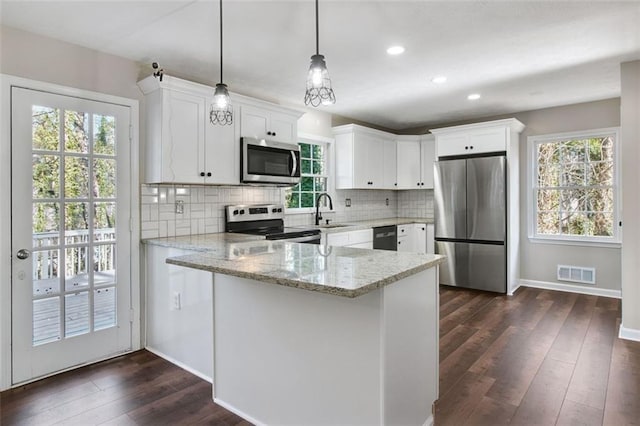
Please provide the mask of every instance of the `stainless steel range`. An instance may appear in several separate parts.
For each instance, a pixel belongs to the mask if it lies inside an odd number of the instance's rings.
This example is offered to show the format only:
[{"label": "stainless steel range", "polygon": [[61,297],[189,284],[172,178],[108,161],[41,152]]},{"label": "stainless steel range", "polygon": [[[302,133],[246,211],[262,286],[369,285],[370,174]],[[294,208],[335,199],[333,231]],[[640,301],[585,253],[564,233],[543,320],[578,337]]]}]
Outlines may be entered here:
[{"label": "stainless steel range", "polygon": [[268,240],[284,240],[292,242],[296,242],[314,244],[320,244],[320,229],[310,229],[288,228],[284,226],[284,206],[281,204],[263,204],[261,205],[231,205],[225,207],[225,231],[229,232],[256,235],[262,235]]}]

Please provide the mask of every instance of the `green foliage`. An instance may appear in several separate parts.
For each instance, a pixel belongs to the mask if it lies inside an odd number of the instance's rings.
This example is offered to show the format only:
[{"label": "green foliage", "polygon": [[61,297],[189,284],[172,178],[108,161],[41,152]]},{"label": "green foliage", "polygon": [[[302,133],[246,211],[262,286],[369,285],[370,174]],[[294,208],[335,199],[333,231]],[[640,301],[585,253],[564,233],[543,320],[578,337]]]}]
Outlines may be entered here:
[{"label": "green foliage", "polygon": [[614,172],[613,141],[611,137],[605,137],[541,143],[537,145],[538,164],[537,217],[537,230],[538,234],[589,236],[613,236],[613,224],[614,200],[613,194]]},{"label": "green foliage", "polygon": [[[323,145],[304,143],[299,143],[301,155],[301,179],[300,183],[286,191],[285,196],[285,204],[287,208],[314,208],[316,199],[319,194],[327,191],[327,179],[324,175],[326,170],[325,161],[325,148]],[[323,203],[326,203],[323,198]]]}]

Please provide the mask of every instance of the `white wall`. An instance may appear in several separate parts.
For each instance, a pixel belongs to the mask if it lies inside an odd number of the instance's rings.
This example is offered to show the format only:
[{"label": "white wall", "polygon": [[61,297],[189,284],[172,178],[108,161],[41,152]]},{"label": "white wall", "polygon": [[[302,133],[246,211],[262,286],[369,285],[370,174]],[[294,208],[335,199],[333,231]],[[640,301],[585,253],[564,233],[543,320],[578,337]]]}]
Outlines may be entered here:
[{"label": "white wall", "polygon": [[622,321],[621,336],[640,340],[640,226],[638,222],[640,215],[640,91],[640,60],[621,64],[621,80],[622,94],[621,98],[622,148],[622,157],[623,215],[622,284],[623,299],[622,304]]},{"label": "white wall", "polygon": [[[102,53],[19,30],[0,26],[0,73],[48,83],[137,100],[141,99],[141,94],[135,84],[138,79],[139,67],[137,63],[126,59]],[[0,390],[10,386],[10,323],[11,292],[10,269],[10,204],[6,202],[0,205]],[[9,123],[3,120],[0,141],[0,200],[10,200],[10,144]],[[3,87],[0,116],[4,119],[8,119],[9,98],[8,91]],[[137,203],[134,214],[137,218]]]}]

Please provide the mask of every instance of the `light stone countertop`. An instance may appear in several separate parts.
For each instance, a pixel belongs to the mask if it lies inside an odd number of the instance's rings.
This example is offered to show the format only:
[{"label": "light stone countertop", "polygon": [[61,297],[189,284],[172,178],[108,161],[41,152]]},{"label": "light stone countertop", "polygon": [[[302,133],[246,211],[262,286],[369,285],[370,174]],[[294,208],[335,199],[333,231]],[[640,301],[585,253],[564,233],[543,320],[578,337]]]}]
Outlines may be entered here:
[{"label": "light stone countertop", "polygon": [[[307,244],[278,241],[257,240],[240,242],[228,240],[222,237],[201,237],[206,246],[202,252],[167,259],[166,263],[207,271],[245,278],[263,282],[352,298],[357,297],[437,265],[444,260],[444,256],[429,254],[409,253]],[[146,241],[151,244],[156,244],[158,239]],[[189,242],[179,246],[187,249]]]},{"label": "light stone countertop", "polygon": [[[318,245],[266,240],[262,236],[228,233],[216,233],[148,239],[142,241],[146,244],[195,251],[190,255],[168,258],[167,263],[275,284],[352,298],[359,296],[439,264],[445,259],[442,255],[411,253]],[[433,223],[419,218],[391,218],[377,220],[353,222],[337,228],[321,228],[323,232],[345,232],[373,227],[412,223]],[[314,226],[303,225],[298,228],[314,228]]]}]

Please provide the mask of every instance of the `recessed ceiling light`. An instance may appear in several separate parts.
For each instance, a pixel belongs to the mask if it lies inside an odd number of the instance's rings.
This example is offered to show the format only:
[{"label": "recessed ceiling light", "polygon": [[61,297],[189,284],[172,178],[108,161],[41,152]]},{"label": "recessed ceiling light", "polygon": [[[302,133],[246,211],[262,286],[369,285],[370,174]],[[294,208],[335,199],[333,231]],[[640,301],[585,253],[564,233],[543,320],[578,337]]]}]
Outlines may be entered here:
[{"label": "recessed ceiling light", "polygon": [[481,95],[477,93],[472,94],[468,95],[467,99],[470,100],[477,100],[481,98]]},{"label": "recessed ceiling light", "polygon": [[387,49],[387,53],[390,55],[397,55],[402,54],[405,50],[406,49],[402,46],[398,46],[400,45],[396,46],[392,46]]},{"label": "recessed ceiling light", "polygon": [[446,82],[447,81],[447,77],[445,76],[439,75],[441,76],[436,76],[431,79],[432,82],[436,84],[442,84]]}]

